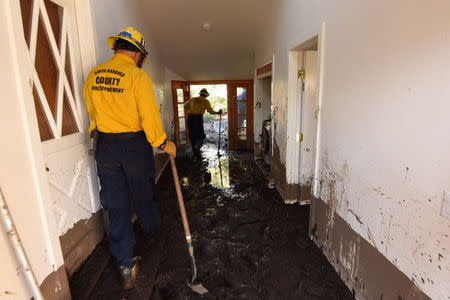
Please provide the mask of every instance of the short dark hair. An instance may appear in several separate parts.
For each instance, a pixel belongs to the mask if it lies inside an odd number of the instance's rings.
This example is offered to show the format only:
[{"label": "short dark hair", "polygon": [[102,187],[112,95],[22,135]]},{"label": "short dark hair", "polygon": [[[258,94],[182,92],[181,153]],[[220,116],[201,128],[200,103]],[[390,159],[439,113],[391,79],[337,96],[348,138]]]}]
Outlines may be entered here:
[{"label": "short dark hair", "polygon": [[134,45],[131,43],[123,39],[119,38],[117,38],[114,45],[114,51],[116,51],[120,49],[136,52],[140,52],[139,48]]}]

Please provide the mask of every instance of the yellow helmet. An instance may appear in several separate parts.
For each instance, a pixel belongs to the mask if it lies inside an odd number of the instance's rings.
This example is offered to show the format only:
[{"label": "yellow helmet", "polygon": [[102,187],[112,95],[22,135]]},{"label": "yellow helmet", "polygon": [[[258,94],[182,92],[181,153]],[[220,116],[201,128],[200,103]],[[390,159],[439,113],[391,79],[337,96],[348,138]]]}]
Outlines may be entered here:
[{"label": "yellow helmet", "polygon": [[144,57],[143,62],[145,62],[146,57],[148,54],[148,52],[146,48],[146,43],[141,33],[137,31],[134,27],[129,26],[124,29],[120,31],[118,35],[111,36],[107,38],[107,42],[110,47],[110,48],[114,49],[115,43],[118,39],[122,39],[132,44],[138,48]]}]

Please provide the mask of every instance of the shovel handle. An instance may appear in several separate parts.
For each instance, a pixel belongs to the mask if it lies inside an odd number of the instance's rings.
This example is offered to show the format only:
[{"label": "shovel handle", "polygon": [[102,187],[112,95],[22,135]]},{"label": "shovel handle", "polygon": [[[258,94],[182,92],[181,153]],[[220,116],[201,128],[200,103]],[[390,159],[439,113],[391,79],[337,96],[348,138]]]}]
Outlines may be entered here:
[{"label": "shovel handle", "polygon": [[220,114],[219,117],[219,131],[218,146],[218,154],[220,149],[221,135],[221,128],[222,118],[222,114]]},{"label": "shovel handle", "polygon": [[187,242],[189,254],[193,257],[193,250],[192,239],[186,212],[183,198],[180,185],[179,180],[178,174],[175,162],[173,156],[169,155],[169,157],[171,165],[173,175],[174,183],[176,190],[178,201],[180,211]]}]

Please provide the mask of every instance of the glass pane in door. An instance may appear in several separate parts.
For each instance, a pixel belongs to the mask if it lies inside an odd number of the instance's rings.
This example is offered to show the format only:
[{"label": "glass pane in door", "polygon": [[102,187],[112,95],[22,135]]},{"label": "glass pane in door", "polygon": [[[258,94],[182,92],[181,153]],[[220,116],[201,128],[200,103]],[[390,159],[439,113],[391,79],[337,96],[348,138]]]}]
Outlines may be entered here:
[{"label": "glass pane in door", "polygon": [[187,143],[186,134],[185,132],[180,132],[180,144],[185,144]]},{"label": "glass pane in door", "polygon": [[246,115],[238,115],[237,120],[237,124],[238,126],[237,125],[238,128],[242,127],[246,127]]},{"label": "glass pane in door", "polygon": [[244,127],[242,128],[238,128],[238,140],[246,140],[246,133],[247,129]]},{"label": "glass pane in door", "polygon": [[246,114],[246,101],[237,101],[237,113],[240,114]]},{"label": "glass pane in door", "polygon": [[184,102],[184,100],[183,89],[179,88],[177,90],[177,102]]},{"label": "glass pane in door", "polygon": [[246,97],[246,88],[244,87],[238,87],[236,91],[237,93],[237,98],[238,102],[240,100],[244,100],[248,99]]},{"label": "glass pane in door", "polygon": [[178,104],[178,117],[184,117],[184,104]]},{"label": "glass pane in door", "polygon": [[183,117],[179,118],[180,133],[182,131],[185,131],[186,127],[185,126],[185,121],[184,117]]}]

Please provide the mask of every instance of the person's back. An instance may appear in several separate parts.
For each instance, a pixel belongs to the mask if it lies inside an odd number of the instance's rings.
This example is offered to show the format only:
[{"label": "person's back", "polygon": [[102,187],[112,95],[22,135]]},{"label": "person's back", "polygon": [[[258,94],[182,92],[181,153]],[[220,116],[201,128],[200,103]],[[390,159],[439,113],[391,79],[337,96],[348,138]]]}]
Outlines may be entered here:
[{"label": "person's back", "polygon": [[175,157],[176,153],[175,145],[168,139],[162,127],[159,111],[150,77],[140,68],[144,62],[148,52],[142,35],[132,27],[127,27],[117,35],[107,38],[108,45],[116,52],[112,59],[94,68],[89,74],[84,87],[84,96],[86,107],[91,118],[90,132],[98,132],[98,144],[95,155],[101,188],[100,194],[102,206],[108,213],[110,225],[109,248],[115,259],[123,281],[123,289],[134,288],[139,267],[138,258],[133,255],[134,242],[133,227],[131,223],[130,197],[134,204],[140,226],[149,237],[157,233],[157,209],[154,199],[155,195],[153,145]]},{"label": "person's back", "polygon": [[132,59],[128,56],[121,53],[116,53],[110,60],[95,67],[88,76],[86,83],[84,97],[91,99],[93,106],[97,108],[95,112],[97,129],[102,132],[108,133],[131,132],[142,130],[142,127],[138,118],[139,114],[134,93],[134,86],[139,81],[141,76],[147,76],[147,74],[135,65]]},{"label": "person's back", "polygon": [[92,120],[90,130],[96,129],[101,132],[106,133],[136,132],[144,130],[149,143],[156,147],[162,144],[167,137],[162,128],[159,115],[159,111],[153,89],[153,84],[146,72],[136,66],[132,58],[125,54],[121,53],[116,53],[110,60],[95,67],[90,73],[86,81],[84,89],[84,96],[88,112],[91,116]]},{"label": "person's back", "polygon": [[203,121],[203,114],[207,111],[211,114],[221,114],[222,110],[217,111],[217,112],[212,109],[210,102],[205,98],[209,96],[209,94],[206,89],[202,89],[200,92],[198,97],[194,97],[188,100],[184,105],[185,111],[187,115],[187,121],[189,137],[192,147],[194,153],[197,157],[201,157],[200,150],[206,137],[204,132]]},{"label": "person's back", "polygon": [[202,115],[207,111],[212,114],[215,113],[211,106],[210,102],[205,98],[202,96],[197,96],[199,97],[194,97],[188,100],[185,105],[186,114]]}]

